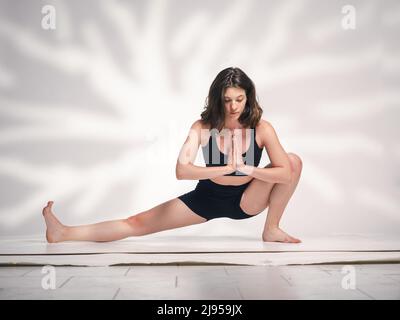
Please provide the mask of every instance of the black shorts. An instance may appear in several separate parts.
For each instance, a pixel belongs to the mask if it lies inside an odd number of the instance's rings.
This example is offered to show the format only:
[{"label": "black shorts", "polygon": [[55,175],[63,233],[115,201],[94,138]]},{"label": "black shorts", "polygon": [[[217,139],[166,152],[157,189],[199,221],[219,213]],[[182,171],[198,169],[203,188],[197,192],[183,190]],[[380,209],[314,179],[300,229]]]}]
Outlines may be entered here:
[{"label": "black shorts", "polygon": [[246,188],[251,182],[236,186],[234,185],[225,185],[217,184],[209,179],[199,180],[199,181],[195,189],[178,197],[180,199],[196,214],[208,220],[217,218],[246,219],[254,216],[246,213],[241,209],[240,204],[241,197]]}]

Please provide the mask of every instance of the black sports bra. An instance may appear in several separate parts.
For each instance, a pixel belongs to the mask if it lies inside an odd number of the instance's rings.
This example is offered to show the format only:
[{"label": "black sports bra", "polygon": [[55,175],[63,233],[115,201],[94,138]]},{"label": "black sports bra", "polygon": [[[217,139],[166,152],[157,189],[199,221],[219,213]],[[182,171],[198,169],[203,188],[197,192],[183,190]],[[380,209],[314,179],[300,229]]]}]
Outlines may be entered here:
[{"label": "black sports bra", "polygon": [[[206,167],[217,166],[227,166],[228,155],[221,152],[218,147],[216,140],[216,129],[212,129],[214,130],[210,130],[210,137],[208,142],[206,146],[202,147],[203,155],[205,161]],[[257,143],[255,138],[256,136],[256,130],[255,128],[251,130],[253,134],[251,136],[250,145],[247,151],[242,154],[244,164],[250,165],[256,167],[258,166],[262,155],[263,148],[260,148]],[[247,176],[247,175],[238,171],[236,171],[229,174],[225,174],[224,176]]]}]

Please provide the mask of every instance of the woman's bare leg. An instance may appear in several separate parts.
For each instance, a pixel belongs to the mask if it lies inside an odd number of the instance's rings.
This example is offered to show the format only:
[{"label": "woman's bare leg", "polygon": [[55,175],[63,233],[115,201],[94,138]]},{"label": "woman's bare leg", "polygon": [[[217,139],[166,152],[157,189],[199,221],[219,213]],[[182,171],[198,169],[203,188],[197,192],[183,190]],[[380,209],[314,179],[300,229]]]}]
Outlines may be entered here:
[{"label": "woman's bare leg", "polygon": [[[286,184],[266,182],[258,179],[253,179],[250,184],[243,193],[240,203],[241,208],[249,215],[256,215],[262,212],[269,207],[267,217],[262,236],[263,241],[299,243],[300,240],[291,236],[278,227],[281,217],[288,202],[295,190],[299,180],[302,168],[302,163],[300,157],[292,153],[288,153],[292,170],[292,180],[290,184]],[[272,167],[272,164],[267,164],[266,168]]]},{"label": "woman's bare leg", "polygon": [[180,199],[175,198],[159,205],[151,209],[129,217],[125,219],[111,220],[92,224],[76,226],[65,226],[58,220],[52,210],[53,201],[49,201],[47,205],[42,212],[47,226],[46,235],[47,241],[51,243],[55,242],[70,241],[96,241],[101,242],[118,240],[132,236],[139,236],[175,228],[201,223],[207,220],[192,212]]},{"label": "woman's bare leg", "polygon": [[269,196],[269,208],[263,232],[263,240],[266,241],[292,242],[297,243],[302,241],[289,235],[279,228],[279,223],[283,213],[298,184],[301,175],[302,167],[302,161],[296,154],[288,153],[292,169],[292,180],[290,184],[274,184]]}]

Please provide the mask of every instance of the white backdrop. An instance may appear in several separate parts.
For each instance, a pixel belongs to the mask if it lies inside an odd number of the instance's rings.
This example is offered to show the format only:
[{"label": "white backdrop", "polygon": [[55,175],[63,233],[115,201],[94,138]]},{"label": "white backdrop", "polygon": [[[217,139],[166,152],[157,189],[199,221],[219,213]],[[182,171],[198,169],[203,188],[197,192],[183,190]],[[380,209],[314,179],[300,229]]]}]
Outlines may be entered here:
[{"label": "white backdrop", "polygon": [[[273,124],[286,151],[298,154],[303,160],[303,173],[297,189],[283,216],[281,226],[294,236],[350,233],[395,234],[400,231],[399,120],[399,92],[400,68],[399,55],[400,3],[396,1],[320,1],[316,0],[260,1],[26,1],[0,0],[0,234],[6,236],[44,233],[41,209],[49,199],[55,201],[54,209],[62,222],[73,225],[126,217],[157,205],[192,189],[198,181],[178,181],[175,177],[176,158],[192,123],[200,117],[210,84],[219,71],[229,66],[241,67],[255,83],[264,118]],[[266,212],[245,222],[220,219],[204,224],[166,232],[172,234],[261,236]],[[265,166],[269,161],[265,151],[260,166]],[[205,165],[200,151],[196,164]]]}]

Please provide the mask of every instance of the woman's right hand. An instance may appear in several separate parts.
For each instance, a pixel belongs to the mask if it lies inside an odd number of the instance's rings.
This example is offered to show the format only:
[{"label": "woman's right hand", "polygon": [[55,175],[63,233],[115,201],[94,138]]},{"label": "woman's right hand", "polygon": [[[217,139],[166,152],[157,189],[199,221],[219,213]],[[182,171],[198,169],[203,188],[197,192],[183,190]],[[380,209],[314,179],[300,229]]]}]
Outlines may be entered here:
[{"label": "woman's right hand", "polygon": [[228,151],[227,168],[229,168],[229,170],[228,174],[232,173],[236,171],[236,162],[237,164],[236,157],[236,153],[234,147],[233,135],[232,135],[229,140],[229,143],[230,147]]}]

